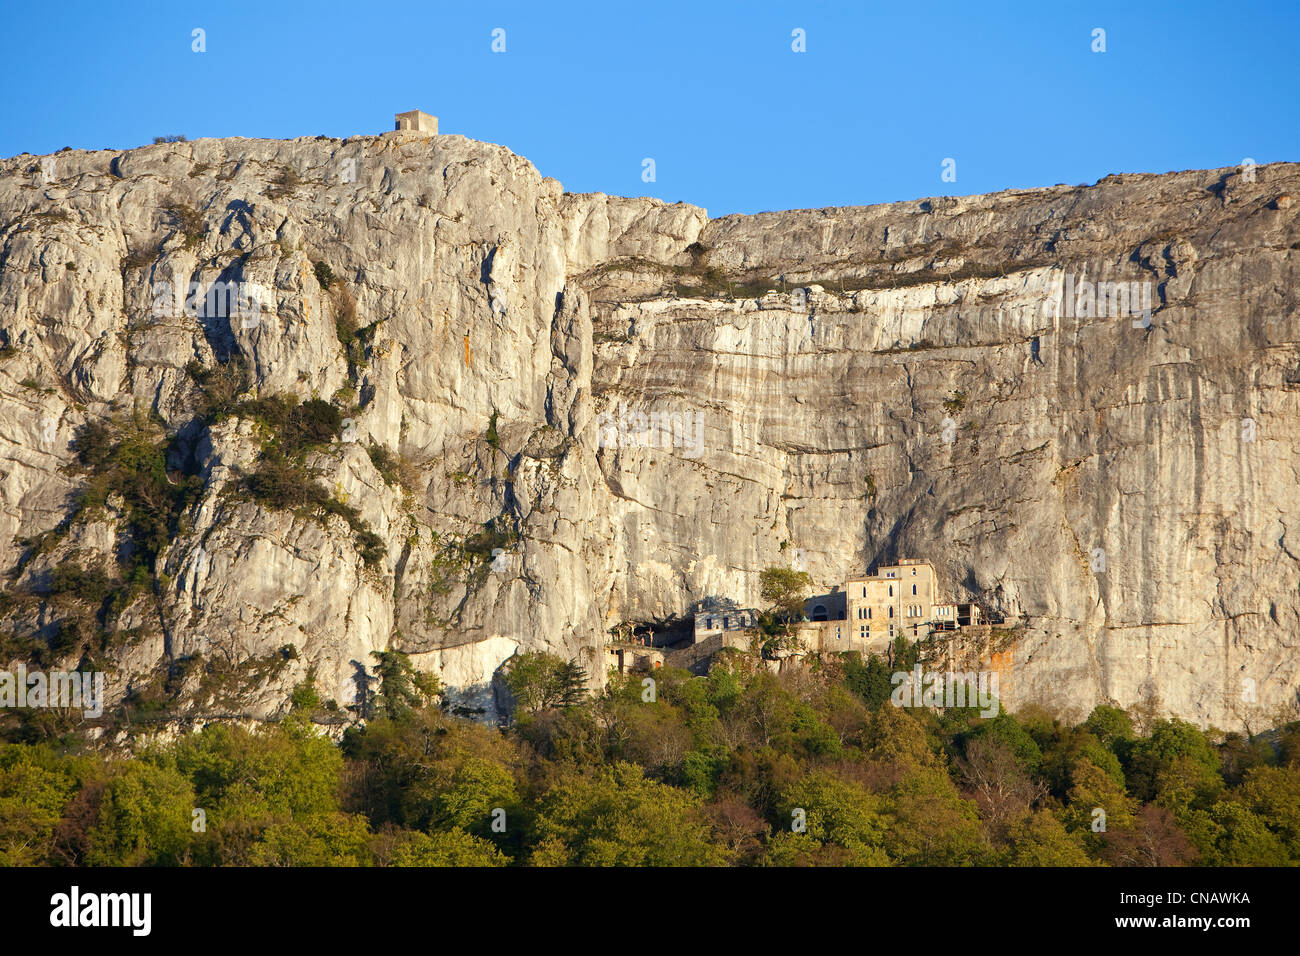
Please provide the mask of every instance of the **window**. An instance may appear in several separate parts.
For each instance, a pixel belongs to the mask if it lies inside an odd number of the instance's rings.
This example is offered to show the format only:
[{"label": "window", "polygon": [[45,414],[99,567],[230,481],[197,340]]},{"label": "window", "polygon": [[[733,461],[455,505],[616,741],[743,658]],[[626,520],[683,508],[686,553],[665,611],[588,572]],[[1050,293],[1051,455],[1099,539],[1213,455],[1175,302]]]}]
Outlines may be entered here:
[{"label": "window", "polygon": [[864,586],[862,590],[862,595],[864,599],[867,595],[867,588]]},{"label": "window", "polygon": [[890,585],[888,591],[889,596],[892,597],[894,593],[892,585]]},{"label": "window", "polygon": [[725,616],[722,620],[722,628],[726,630],[729,626],[729,618]]},{"label": "window", "polygon": [[872,609],[868,606],[866,617],[867,615],[867,619],[871,619],[872,615]]},{"label": "window", "polygon": [[917,593],[917,585],[913,584],[912,589],[912,594],[915,596]]},{"label": "window", "polygon": [[912,576],[915,576],[916,574],[916,570],[914,567],[912,570]]},{"label": "window", "polygon": [[[889,609],[889,617],[892,619],[894,615],[894,610],[892,606],[890,606]],[[891,626],[891,631],[892,629],[892,624]]]},{"label": "window", "polygon": [[860,637],[863,641],[867,638],[868,628],[863,624],[860,628]]}]

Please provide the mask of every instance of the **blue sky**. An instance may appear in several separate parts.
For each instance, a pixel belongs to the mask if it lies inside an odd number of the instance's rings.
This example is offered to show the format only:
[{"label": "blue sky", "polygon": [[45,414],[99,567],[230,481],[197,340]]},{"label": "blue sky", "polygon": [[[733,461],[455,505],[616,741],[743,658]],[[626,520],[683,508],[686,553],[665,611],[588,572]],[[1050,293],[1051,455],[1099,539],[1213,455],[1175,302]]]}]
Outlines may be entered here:
[{"label": "blue sky", "polygon": [[[439,116],[441,129],[508,146],[569,189],[689,201],[712,214],[869,203],[1096,180],[1111,172],[1151,172],[1299,159],[1300,4],[1287,0],[1237,2],[843,3],[684,2],[358,2],[4,2],[0,18],[0,156],[78,148],[130,148],[160,135],[275,137],[372,133],[390,129],[394,112],[418,108]],[[955,159],[956,182],[941,180],[943,159]],[[206,53],[191,51],[195,27],[206,33]],[[805,30],[806,53],[792,52],[794,29]],[[1092,52],[1095,28],[1105,29],[1105,53]],[[491,51],[496,28],[505,30],[505,53]],[[646,157],[655,160],[655,182],[641,179]]]}]

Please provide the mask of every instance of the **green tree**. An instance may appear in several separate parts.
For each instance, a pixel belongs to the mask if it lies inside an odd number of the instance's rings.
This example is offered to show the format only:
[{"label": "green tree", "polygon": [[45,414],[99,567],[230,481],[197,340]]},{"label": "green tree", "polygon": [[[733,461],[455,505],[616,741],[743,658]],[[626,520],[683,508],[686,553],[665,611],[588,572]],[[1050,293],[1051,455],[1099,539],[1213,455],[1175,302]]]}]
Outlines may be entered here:
[{"label": "green tree", "polygon": [[503,665],[501,673],[504,684],[508,688],[518,707],[527,714],[536,714],[548,708],[576,705],[586,697],[586,673],[578,664],[543,651],[524,651],[516,654]]},{"label": "green tree", "polygon": [[805,596],[814,583],[812,578],[807,572],[797,571],[791,568],[769,567],[760,572],[760,595],[769,604],[768,613],[779,626],[783,640],[769,641],[769,651],[789,648],[793,633],[793,623],[803,619]]},{"label": "green tree", "polygon": [[891,668],[878,655],[870,654],[864,664],[857,651],[844,655],[844,677],[846,685],[870,708],[874,709],[888,702],[893,689]]},{"label": "green tree", "polygon": [[591,774],[569,777],[543,794],[533,833],[531,864],[545,866],[707,866],[727,863],[726,852],[711,841],[711,831],[697,798],[686,792],[645,778],[638,766],[620,762]]},{"label": "green tree", "polygon": [[1288,863],[1294,865],[1300,862],[1300,765],[1293,764],[1285,767],[1254,767],[1247,771],[1243,783],[1235,795],[1240,802],[1258,816],[1272,832],[1276,833],[1287,849]]},{"label": "green tree", "polygon": [[[785,789],[778,800],[776,810],[776,834],[789,833],[794,837],[803,836],[804,840],[785,838],[778,840],[768,854],[768,862],[784,866],[804,861],[812,849],[830,844],[843,849],[846,853],[830,857],[845,865],[862,866],[888,866],[888,820],[882,812],[881,801],[857,785],[825,771],[813,771]],[[805,829],[801,835],[795,828],[797,822]],[[814,847],[800,847],[801,842],[811,843]]]},{"label": "green tree", "polygon": [[1224,783],[1220,775],[1194,756],[1179,754],[1157,772],[1155,786],[1155,802],[1173,811],[1176,818],[1183,819],[1190,809],[1207,809],[1216,802],[1224,789]]},{"label": "green tree", "polygon": [[1235,732],[1227,734],[1219,748],[1223,768],[1222,773],[1224,781],[1232,786],[1240,785],[1248,771],[1257,767],[1267,767],[1277,763],[1277,757],[1271,744],[1260,735],[1253,736],[1244,736]]},{"label": "green tree", "polygon": [[574,660],[570,660],[561,664],[557,669],[555,678],[556,686],[556,692],[563,707],[575,706],[583,702],[587,697],[587,686],[588,676],[585,669]]},{"label": "green tree", "polygon": [[381,841],[382,848],[375,851],[376,859],[381,865],[399,867],[499,867],[508,865],[509,859],[488,840],[476,837],[457,827],[445,832],[428,833],[405,830],[396,832]]},{"label": "green tree", "polygon": [[1154,723],[1150,735],[1133,743],[1125,771],[1131,793],[1144,801],[1150,800],[1156,796],[1158,778],[1161,772],[1169,769],[1177,757],[1187,757],[1210,774],[1219,775],[1221,767],[1219,758],[1203,732],[1193,725],[1175,718],[1171,720],[1159,720]]},{"label": "green tree", "polygon": [[891,789],[889,807],[891,841],[889,845],[890,857],[900,864],[930,866],[981,865],[987,862],[989,849],[982,835],[975,803],[961,797],[948,776],[941,768],[929,768],[910,773]]},{"label": "green tree", "polygon": [[1135,825],[1133,802],[1110,774],[1087,757],[1080,755],[1070,769],[1072,782],[1068,795],[1068,808],[1064,818],[1070,832],[1081,834],[1087,846],[1096,853],[1103,847],[1105,833],[1123,829],[1132,829]]},{"label": "green tree", "polygon": [[909,642],[901,632],[896,636],[893,646],[893,662],[895,671],[910,671],[920,659],[920,640]]},{"label": "green tree", "polygon": [[162,866],[177,865],[187,860],[192,834],[192,811],[197,805],[191,783],[172,766],[159,765],[146,760],[129,760],[119,766],[105,788],[100,805],[98,822],[90,831],[90,848],[86,862],[93,866]]},{"label": "green tree", "polygon": [[878,708],[871,716],[864,740],[864,749],[868,757],[886,766],[893,773],[900,774],[921,768],[941,766],[941,758],[934,742],[930,739],[921,723],[903,708],[887,706]]},{"label": "green tree", "polygon": [[398,722],[379,718],[348,732],[343,742],[349,765],[346,807],[366,812],[375,828],[387,825],[442,831],[456,826],[479,835],[489,836],[492,811],[500,806],[514,821],[519,800],[514,769],[518,759],[515,744],[494,729],[448,716],[427,707]]},{"label": "green tree", "polygon": [[[1192,835],[1203,855],[1205,864],[1212,866],[1284,866],[1288,861],[1288,854],[1282,839],[1268,827],[1264,819],[1243,805],[1234,801],[1224,801],[1214,805],[1208,813],[1209,826],[1203,829],[1199,827]],[[1208,841],[1202,840],[1202,834],[1208,834],[1213,838]]]},{"label": "green tree", "polygon": [[297,819],[273,821],[260,830],[242,862],[249,866],[345,867],[369,865],[372,855],[369,846],[370,832],[365,818],[359,815],[334,812],[308,815]]},{"label": "green tree", "polygon": [[376,658],[375,672],[378,680],[378,688],[371,706],[372,715],[399,721],[409,716],[413,710],[432,701],[438,695],[438,681],[436,675],[418,673],[406,653],[394,651],[373,651],[372,656]]},{"label": "green tree", "polygon": [[965,742],[981,739],[999,742],[1012,753],[1023,770],[1032,775],[1039,771],[1043,757],[1040,747],[1014,716],[1004,711],[994,717],[980,722],[967,736]]},{"label": "green tree", "polygon": [[[290,720],[278,725],[265,725],[255,733],[227,725],[210,725],[201,732],[184,737],[174,746],[176,768],[192,782],[194,794],[191,806],[204,810],[208,834],[202,844],[206,862],[227,865],[251,865],[255,846],[266,827],[315,818],[324,819],[339,811],[342,759],[340,749],[328,738],[318,735],[306,721]],[[266,849],[255,851],[265,856]]]},{"label": "green tree", "polygon": [[439,830],[458,828],[483,836],[489,835],[494,812],[499,809],[506,812],[508,822],[519,802],[514,776],[507,767],[484,757],[457,754],[448,758],[446,765],[435,768],[436,791],[430,800],[429,813],[424,825]]},{"label": "green tree", "polygon": [[0,866],[35,866],[49,862],[55,830],[67,806],[81,785],[81,775],[90,771],[90,761],[60,755],[47,745],[0,745]]},{"label": "green tree", "polygon": [[1059,819],[1046,808],[1039,808],[1013,827],[1011,833],[1011,847],[1004,860],[1006,865],[1040,867],[1077,867],[1094,865],[1084,848],[1081,835],[1068,832]]},{"label": "green tree", "polygon": [[1084,728],[1091,732],[1103,745],[1113,748],[1116,744],[1133,740],[1133,721],[1126,712],[1118,708],[1105,705],[1097,705],[1084,723]]}]

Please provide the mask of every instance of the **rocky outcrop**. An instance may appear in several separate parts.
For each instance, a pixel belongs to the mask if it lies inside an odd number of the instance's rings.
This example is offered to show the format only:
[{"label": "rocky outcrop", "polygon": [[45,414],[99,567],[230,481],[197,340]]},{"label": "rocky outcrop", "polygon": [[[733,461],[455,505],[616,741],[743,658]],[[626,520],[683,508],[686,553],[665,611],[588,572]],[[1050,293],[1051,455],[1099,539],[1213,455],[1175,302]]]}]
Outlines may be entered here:
[{"label": "rocky outcrop", "polygon": [[[493,717],[495,671],[519,647],[577,658],[599,684],[609,627],[623,620],[671,622],[707,596],[757,604],[757,573],[801,548],[819,584],[900,556],[929,557],[945,590],[1019,625],[1005,660],[1014,673],[1012,706],[1035,700],[1076,718],[1099,702],[1157,700],[1166,711],[1218,726],[1266,723],[1297,705],[1298,561],[1294,424],[1300,375],[1295,286],[1297,166],[1109,177],[1097,185],[709,220],[701,208],[642,199],[570,194],[508,150],[452,136],[389,135],[345,140],[211,140],[0,162],[0,566],[14,570],[5,585],[7,653],[89,654],[109,669],[114,700],[163,684],[188,714],[271,718],[307,677],[342,708],[364,693],[375,650],[398,647],[441,676],[460,708]],[[96,472],[77,463],[87,422],[151,434],[178,491],[163,545],[140,552],[139,501],[83,494]],[[331,405],[338,434],[305,447],[300,468],[330,500],[320,507],[278,507],[248,479],[286,437],[256,409],[274,394]],[[116,590],[89,614],[107,634],[78,643],[60,625],[79,596],[54,579],[56,567],[101,568]],[[212,289],[256,289],[245,307],[223,308]],[[143,553],[150,559],[132,587],[117,579]]]}]

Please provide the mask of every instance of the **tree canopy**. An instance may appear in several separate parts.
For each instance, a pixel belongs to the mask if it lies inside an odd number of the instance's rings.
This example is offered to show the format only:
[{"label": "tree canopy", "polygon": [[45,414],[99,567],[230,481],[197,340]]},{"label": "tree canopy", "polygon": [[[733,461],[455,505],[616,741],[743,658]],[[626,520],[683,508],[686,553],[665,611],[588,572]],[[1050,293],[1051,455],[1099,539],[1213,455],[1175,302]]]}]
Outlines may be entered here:
[{"label": "tree canopy", "polygon": [[590,694],[581,666],[551,654],[519,653],[502,672],[518,706],[513,722],[493,728],[445,712],[435,686],[398,653],[376,654],[379,678],[367,719],[350,727],[338,744],[312,724],[319,700],[308,685],[296,688],[282,721],[251,729],[220,723],[163,743],[140,738],[130,749],[98,749],[73,735],[41,743],[0,741],[0,865],[573,866],[1007,865],[1030,866],[1296,865],[1300,860],[1300,723],[1263,735],[1224,734],[1102,706],[1074,724],[1033,706],[985,719],[976,709],[897,708],[889,701],[887,663],[850,655],[772,667],[752,652],[720,656],[705,677],[669,668],[654,671],[655,695],[646,695],[640,675],[612,675],[603,693]]}]

